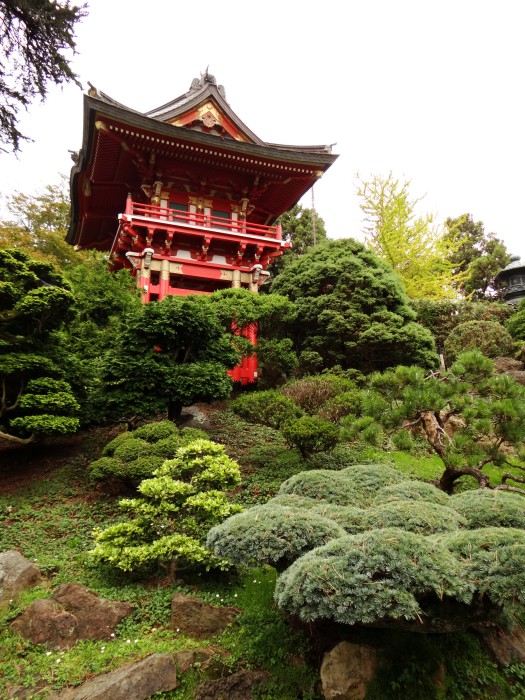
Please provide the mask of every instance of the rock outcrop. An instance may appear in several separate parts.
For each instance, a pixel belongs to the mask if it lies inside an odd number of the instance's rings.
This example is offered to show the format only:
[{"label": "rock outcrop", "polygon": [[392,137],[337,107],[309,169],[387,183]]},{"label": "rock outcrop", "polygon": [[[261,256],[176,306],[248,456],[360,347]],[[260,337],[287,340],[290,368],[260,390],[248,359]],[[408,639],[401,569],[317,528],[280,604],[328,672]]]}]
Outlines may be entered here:
[{"label": "rock outcrop", "polygon": [[33,587],[40,582],[42,578],[39,569],[35,564],[24,557],[17,550],[13,550],[0,553],[0,605],[13,598],[25,589]]}]

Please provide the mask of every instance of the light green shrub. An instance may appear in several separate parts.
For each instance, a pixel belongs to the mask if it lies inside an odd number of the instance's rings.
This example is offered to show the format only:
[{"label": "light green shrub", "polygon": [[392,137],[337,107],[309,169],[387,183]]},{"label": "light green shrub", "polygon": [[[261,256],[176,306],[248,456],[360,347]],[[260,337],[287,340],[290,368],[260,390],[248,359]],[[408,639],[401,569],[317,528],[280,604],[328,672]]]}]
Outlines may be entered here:
[{"label": "light green shrub", "polygon": [[123,442],[131,439],[135,439],[135,433],[130,431],[126,431],[121,433],[105,445],[103,449],[102,454],[104,456],[112,457],[114,454],[116,448]]},{"label": "light green shrub", "polygon": [[178,428],[171,420],[164,420],[159,422],[149,423],[136,429],[134,432],[135,437],[145,440],[149,443],[154,443],[171,436],[172,435],[178,435]]},{"label": "light green shrub", "polygon": [[285,385],[281,390],[284,395],[288,397],[307,414],[312,415],[317,414],[322,406],[335,397],[344,393],[354,391],[356,388],[354,382],[341,376],[326,374],[306,377],[296,380],[294,380]]},{"label": "light green shrub", "polygon": [[365,529],[390,528],[397,528],[425,535],[430,535],[440,532],[454,531],[466,524],[465,519],[456,511],[449,507],[420,500],[396,500],[370,507],[365,513],[362,519],[362,524]]},{"label": "light green shrub", "polygon": [[349,480],[343,476],[341,472],[337,472],[326,470],[312,470],[306,472],[302,472],[293,476],[282,484],[279,490],[279,494],[292,494],[335,504],[360,506],[363,501],[361,493],[354,491]]},{"label": "light green shrub", "polygon": [[230,503],[224,490],[235,488],[240,482],[239,466],[225,454],[224,447],[206,440],[197,440],[184,447],[179,448],[174,459],[166,461],[154,473],[154,477],[142,481],[138,489],[140,497],[132,499],[122,499],[119,504],[122,510],[131,517],[130,522],[123,522],[103,530],[99,529],[94,532],[96,545],[90,554],[97,561],[107,563],[124,571],[139,571],[158,562],[169,567],[171,575],[182,566],[226,567],[226,562],[214,556],[205,546],[206,530],[241,509]]},{"label": "light green shrub", "polygon": [[406,501],[413,500],[418,500],[450,507],[462,512],[453,503],[450,497],[434,485],[421,481],[406,480],[402,482],[382,487],[376,492],[374,499],[374,504],[380,504],[398,500]]}]

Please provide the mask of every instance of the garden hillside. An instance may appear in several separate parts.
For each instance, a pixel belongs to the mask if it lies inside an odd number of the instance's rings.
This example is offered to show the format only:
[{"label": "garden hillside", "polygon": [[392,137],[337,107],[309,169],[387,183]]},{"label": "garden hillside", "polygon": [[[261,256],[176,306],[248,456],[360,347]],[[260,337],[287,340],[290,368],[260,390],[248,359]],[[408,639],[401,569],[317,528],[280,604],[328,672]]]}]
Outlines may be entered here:
[{"label": "garden hillside", "polygon": [[[492,489],[478,490],[470,476],[453,497],[436,487],[444,466],[419,437],[410,451],[374,446],[361,437],[332,444],[309,442],[304,455],[284,429],[245,420],[246,402],[255,392],[228,403],[194,406],[178,428],[169,421],[143,422],[132,432],[116,425],[2,451],[1,509],[3,521],[0,550],[20,552],[39,571],[31,586],[16,594],[3,579],[1,697],[61,697],[60,693],[93,692],[88,683],[110,682],[111,693],[117,693],[112,673],[139,673],[144,688],[154,675],[168,683],[165,671],[147,671],[144,660],[175,659],[176,671],[171,690],[161,684],[158,698],[256,697],[317,699],[334,697],[341,669],[348,669],[343,683],[358,686],[364,698],[523,698],[523,650],[519,632],[522,615],[525,513],[521,494]],[[292,383],[275,394],[293,403],[298,420],[310,418],[332,424],[338,408],[359,394],[352,382],[334,377]],[[126,607],[123,619],[111,617],[111,627],[85,632],[77,598],[69,602],[72,584],[86,588],[92,612],[103,600]],[[487,470],[494,485],[501,483],[498,469]],[[324,406],[322,419],[309,414]],[[46,619],[44,602],[49,601],[52,613]]]},{"label": "garden hillside", "polygon": [[[71,254],[37,242],[47,236],[37,217],[27,239],[16,236],[10,222],[0,232],[10,246],[0,250],[0,529],[0,697],[52,700],[169,698],[183,700],[263,698],[267,700],[503,700],[525,697],[525,306],[511,307],[498,300],[494,282],[499,261],[507,262],[505,247],[468,216],[448,220],[445,234],[434,227],[430,217],[416,218],[405,186],[390,178],[362,184],[368,245],[350,239],[328,240],[314,214],[296,208],[283,220],[285,237],[299,245],[275,265],[273,284],[256,295],[244,289],[224,289],[209,295],[173,296],[145,305],[129,272],[110,273],[101,254]],[[259,367],[258,386],[235,387],[228,372],[256,351]],[[257,327],[257,348],[238,330]]]}]

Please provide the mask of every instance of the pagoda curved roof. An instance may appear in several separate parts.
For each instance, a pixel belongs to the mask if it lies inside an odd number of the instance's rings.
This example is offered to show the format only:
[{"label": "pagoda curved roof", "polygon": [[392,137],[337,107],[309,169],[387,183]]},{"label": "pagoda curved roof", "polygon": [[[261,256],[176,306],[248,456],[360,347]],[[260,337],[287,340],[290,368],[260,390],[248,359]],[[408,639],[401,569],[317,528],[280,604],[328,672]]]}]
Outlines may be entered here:
[{"label": "pagoda curved roof", "polygon": [[221,170],[238,192],[247,188],[253,209],[251,219],[256,223],[271,224],[281,214],[291,208],[339,156],[332,154],[331,145],[297,146],[264,142],[239,119],[227,102],[224,88],[207,72],[194,80],[187,92],[165,104],[144,113],[128,107],[90,85],[89,94],[84,96],[84,125],[82,149],[71,157],[76,161],[71,173],[72,218],[66,241],[74,245],[104,249],[115,228],[115,222],[128,193],[138,198],[145,182],[158,180],[158,174],[177,167],[176,177],[209,178]]}]

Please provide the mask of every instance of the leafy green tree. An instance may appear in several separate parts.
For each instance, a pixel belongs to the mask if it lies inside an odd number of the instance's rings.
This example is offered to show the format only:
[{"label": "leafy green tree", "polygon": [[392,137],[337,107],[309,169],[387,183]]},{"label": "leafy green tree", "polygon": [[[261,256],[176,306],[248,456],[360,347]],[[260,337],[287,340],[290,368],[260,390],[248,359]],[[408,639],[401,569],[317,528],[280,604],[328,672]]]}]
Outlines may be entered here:
[{"label": "leafy green tree", "polygon": [[297,316],[288,323],[288,331],[300,360],[307,352],[311,361],[314,352],[318,369],[339,365],[344,369],[353,368],[367,372],[406,363],[413,363],[432,368],[438,362],[431,333],[415,322],[415,313],[408,304],[408,299],[396,274],[370,250],[354,239],[342,239],[325,243],[306,253],[285,268],[272,285],[271,292],[283,295],[295,303]]},{"label": "leafy green tree", "polygon": [[85,6],[76,6],[68,2],[59,2],[55,0],[1,0],[0,5],[0,25],[2,29],[0,36],[0,143],[5,144],[0,150],[20,151],[20,141],[28,139],[18,129],[19,110],[26,108],[36,96],[45,99],[50,82],[59,85],[72,81],[81,87],[63,52],[65,50],[75,51],[74,29],[76,24],[85,14]]},{"label": "leafy green tree", "polygon": [[448,218],[445,222],[446,229],[445,240],[450,244],[450,251],[448,259],[454,267],[453,287],[463,296],[475,299],[495,298],[494,278],[510,261],[510,256],[503,241],[497,238],[494,233],[486,233],[482,221],[475,222],[471,214],[464,214],[455,218]]},{"label": "leafy green tree", "polygon": [[74,433],[78,428],[79,422],[75,416],[79,407],[72,393],[70,385],[63,379],[63,368],[52,359],[55,351],[56,341],[54,334],[63,324],[73,317],[73,296],[67,283],[50,265],[34,260],[18,249],[0,250],[0,377],[1,387],[0,418],[0,437],[17,443],[29,442],[46,435]]},{"label": "leafy green tree", "polygon": [[10,218],[0,221],[0,247],[17,248],[37,259],[53,264],[59,269],[63,271],[85,259],[86,253],[76,251],[64,240],[69,223],[70,209],[69,184],[65,177],[61,177],[59,183],[46,186],[43,191],[35,195],[29,195],[18,192],[6,198],[6,203]]},{"label": "leafy green tree", "polygon": [[119,504],[124,512],[131,515],[131,519],[95,532],[96,547],[89,553],[98,561],[105,562],[124,571],[138,571],[154,563],[160,563],[168,567],[172,578],[182,566],[203,567],[224,567],[225,563],[205,547],[205,535],[208,529],[240,510],[240,506],[230,503],[225,492],[238,486],[240,482],[239,466],[226,455],[223,446],[201,439],[178,449],[174,458],[167,460],[154,473],[153,477],[142,481],[138,488],[140,496],[133,499],[122,499]]},{"label": "leafy green tree", "polygon": [[327,240],[327,235],[324,221],[314,209],[304,207],[297,203],[293,208],[281,215],[279,220],[282,227],[283,239],[292,243],[291,249],[285,250],[283,254],[273,261],[269,269],[272,275],[276,276],[288,264],[303,254],[312,247]]},{"label": "leafy green tree", "polygon": [[[401,367],[371,376],[367,395],[362,402],[362,414],[392,435],[404,435],[408,439],[412,431],[419,430],[433,451],[441,459],[444,469],[439,482],[440,489],[451,494],[458,480],[466,476],[475,478],[481,488],[490,488],[490,477],[483,469],[488,465],[502,469],[506,468],[512,470],[505,473],[496,489],[525,493],[525,489],[507,484],[508,480],[520,484],[524,483],[525,399],[525,388],[506,374],[495,375],[492,361],[477,351],[462,353],[449,370],[429,374],[417,367]],[[349,423],[352,430],[353,418],[342,419],[341,424]]]},{"label": "leafy green tree", "polygon": [[289,323],[296,318],[296,310],[294,304],[286,297],[275,294],[254,294],[244,289],[227,289],[213,293],[210,298],[224,327],[225,332],[233,333],[232,341],[243,356],[255,352],[255,346],[238,334],[237,330],[256,323],[258,340],[257,354],[259,365],[259,372],[267,386],[274,386],[283,382],[299,364],[291,339],[287,337]]},{"label": "leafy green tree", "polygon": [[445,239],[431,214],[417,215],[416,208],[421,199],[412,199],[409,192],[410,181],[400,182],[390,173],[387,177],[375,176],[368,181],[359,181],[358,194],[361,199],[361,208],[365,216],[364,227],[367,244],[400,275],[409,298],[439,299],[454,297],[455,293],[452,287],[453,265],[449,258],[455,250],[449,240]]},{"label": "leafy green tree", "polygon": [[505,326],[507,320],[515,311],[512,306],[496,300],[491,301],[485,300],[447,299],[439,300],[417,299],[410,302],[412,308],[416,311],[418,322],[431,331],[438,347],[442,352],[445,341],[451,332],[460,324],[470,321],[495,322]]},{"label": "leafy green tree", "polygon": [[232,346],[231,337],[224,329],[216,313],[213,302],[207,296],[191,295],[186,297],[170,296],[159,302],[139,306],[122,319],[114,344],[102,358],[99,387],[93,394],[93,403],[100,416],[119,418],[136,414],[146,416],[167,410],[169,419],[175,420],[179,417],[182,407],[198,401],[210,401],[226,398],[231,391],[231,381],[225,370],[234,367],[240,355]]},{"label": "leafy green tree", "polygon": [[[320,470],[300,473],[285,482],[276,496],[265,504],[234,515],[211,529],[206,542],[216,555],[243,566],[271,564],[280,572],[275,591],[276,604],[283,610],[307,622],[331,620],[342,624],[397,628],[422,633],[450,632],[488,621],[501,621],[503,606],[525,601],[525,543],[524,518],[519,516],[519,496],[501,492],[476,501],[471,515],[469,503],[445,495],[434,487],[409,480],[385,466],[355,465],[338,472]],[[492,515],[496,516],[489,527],[485,526]],[[498,518],[498,506],[506,514]]]}]

